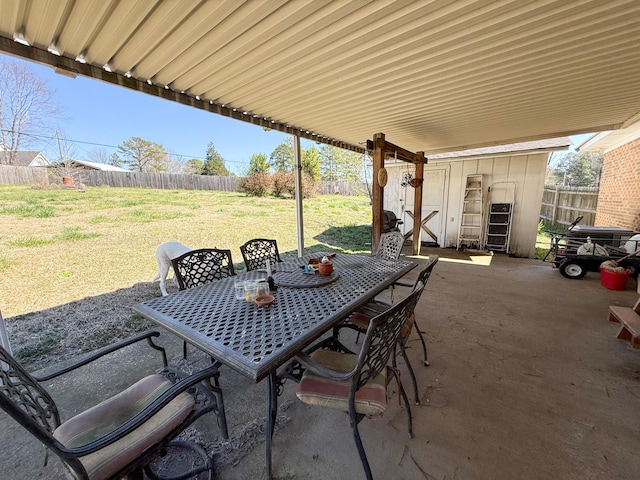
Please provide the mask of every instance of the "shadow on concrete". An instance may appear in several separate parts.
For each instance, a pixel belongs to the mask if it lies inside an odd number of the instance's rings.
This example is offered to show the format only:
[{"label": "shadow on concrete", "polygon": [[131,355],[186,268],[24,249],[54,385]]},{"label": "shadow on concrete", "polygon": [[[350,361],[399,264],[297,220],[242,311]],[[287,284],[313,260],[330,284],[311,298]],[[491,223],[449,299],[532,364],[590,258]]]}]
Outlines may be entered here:
[{"label": "shadow on concrete", "polygon": [[[425,333],[431,366],[420,367],[421,350],[417,336],[410,340],[408,352],[417,374],[421,403],[412,407],[415,437],[411,440],[406,433],[406,411],[398,403],[392,391],[386,415],[361,422],[362,438],[376,479],[572,479],[597,478],[635,479],[640,469],[638,415],[640,395],[640,352],[616,337],[618,326],[607,321],[609,305],[633,306],[638,297],[632,280],[625,291],[606,290],[595,273],[580,280],[567,280],[545,262],[494,255],[489,264],[480,265],[472,258],[452,258],[448,249],[427,250],[417,261],[425,262],[425,253],[437,253],[444,260],[438,263],[416,310],[417,323]],[[346,413],[308,406],[295,399],[295,385],[287,381],[280,401],[279,422],[273,445],[274,479],[364,478]],[[264,475],[264,429],[266,385],[253,383],[225,366],[220,373],[231,437],[227,443],[221,439],[213,417],[201,417],[192,432],[214,455],[219,480],[259,479]],[[143,345],[132,353],[123,352],[64,380],[48,382],[47,387],[63,407],[63,419],[162,365],[157,354]],[[42,478],[65,478],[57,460],[44,468],[40,463],[42,448],[5,415],[0,413],[0,465],[5,479]],[[171,360],[179,365],[181,342],[166,332],[160,338],[169,347]],[[193,350],[186,365],[196,369],[209,359]],[[142,288],[143,295],[157,295],[157,285]],[[401,358],[397,359],[404,381],[409,381]],[[394,294],[398,299],[402,289],[396,287]],[[357,348],[350,337],[343,340]],[[413,281],[416,270],[406,280]]]}]

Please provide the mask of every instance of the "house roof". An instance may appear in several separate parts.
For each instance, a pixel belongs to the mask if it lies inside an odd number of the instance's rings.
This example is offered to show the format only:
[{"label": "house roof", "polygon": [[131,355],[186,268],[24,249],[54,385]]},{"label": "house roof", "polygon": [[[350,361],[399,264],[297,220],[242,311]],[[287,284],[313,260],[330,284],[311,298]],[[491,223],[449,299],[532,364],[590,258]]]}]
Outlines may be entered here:
[{"label": "house roof", "polygon": [[14,166],[30,166],[33,161],[34,161],[39,154],[46,165],[50,163],[40,152],[36,151],[17,151],[13,163]]},{"label": "house roof", "polygon": [[555,138],[496,146],[458,151],[432,155],[429,158],[430,160],[478,157],[512,155],[520,155],[532,153],[547,152],[566,150],[572,145],[572,141],[567,137]]},{"label": "house roof", "polygon": [[603,152],[605,153],[632,141],[640,138],[640,122],[638,122],[623,129],[612,131],[601,132],[585,141],[578,147],[578,151],[585,152]]},{"label": "house roof", "polygon": [[75,159],[71,162],[90,168],[97,170],[104,171],[125,172],[129,172],[131,171],[116,166],[94,162],[82,160],[77,160]]},{"label": "house roof", "polygon": [[[429,162],[460,160],[472,158],[495,157],[521,155],[526,155],[534,153],[549,152],[567,150],[572,144],[571,138],[566,137],[548,139],[489,147],[436,154],[429,156]],[[390,157],[385,160],[385,166],[392,166],[397,164],[404,165],[406,164],[400,160],[396,161]]]},{"label": "house roof", "polygon": [[640,117],[640,2],[633,0],[559,0],[525,2],[517,0],[406,1],[402,0],[306,1],[264,0],[240,1],[82,0],[18,0],[0,3],[0,51],[50,65],[60,74],[88,76],[262,126],[357,150],[378,131],[385,134],[387,140],[408,150],[429,155],[583,133],[622,128]]}]

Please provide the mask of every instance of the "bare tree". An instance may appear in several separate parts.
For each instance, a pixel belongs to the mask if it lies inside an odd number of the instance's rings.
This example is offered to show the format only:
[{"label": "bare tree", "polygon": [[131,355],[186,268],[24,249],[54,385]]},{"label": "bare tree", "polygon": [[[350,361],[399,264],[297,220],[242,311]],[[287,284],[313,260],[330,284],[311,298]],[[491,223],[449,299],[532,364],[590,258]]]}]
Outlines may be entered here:
[{"label": "bare tree", "polygon": [[6,148],[0,150],[0,163],[13,164],[17,153],[20,149],[37,143],[38,135],[51,133],[52,128],[59,113],[59,109],[54,99],[53,92],[49,89],[44,81],[32,70],[24,64],[0,59],[0,139]]},{"label": "bare tree", "polygon": [[78,156],[76,146],[66,139],[64,134],[56,131],[55,136],[56,136],[58,151],[58,159],[52,165],[51,172],[55,178],[56,182],[65,178],[63,177],[71,177],[73,185],[82,185],[86,180],[87,173],[85,169],[77,164],[74,160]]},{"label": "bare tree", "polygon": [[95,148],[86,153],[90,161],[97,163],[103,164],[110,165],[112,160],[112,155],[107,149],[103,148]]}]

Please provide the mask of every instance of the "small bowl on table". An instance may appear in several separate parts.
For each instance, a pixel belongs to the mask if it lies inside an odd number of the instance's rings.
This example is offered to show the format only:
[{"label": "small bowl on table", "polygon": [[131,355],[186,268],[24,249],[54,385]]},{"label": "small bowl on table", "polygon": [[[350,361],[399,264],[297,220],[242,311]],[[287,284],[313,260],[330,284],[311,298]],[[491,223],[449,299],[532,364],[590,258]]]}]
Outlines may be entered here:
[{"label": "small bowl on table", "polygon": [[333,271],[333,266],[332,262],[328,261],[330,262],[326,262],[318,264],[318,273],[321,275],[326,276],[330,275]]},{"label": "small bowl on table", "polygon": [[272,295],[261,295],[255,298],[255,302],[257,305],[262,307],[270,305],[274,303],[275,299],[276,298]]}]

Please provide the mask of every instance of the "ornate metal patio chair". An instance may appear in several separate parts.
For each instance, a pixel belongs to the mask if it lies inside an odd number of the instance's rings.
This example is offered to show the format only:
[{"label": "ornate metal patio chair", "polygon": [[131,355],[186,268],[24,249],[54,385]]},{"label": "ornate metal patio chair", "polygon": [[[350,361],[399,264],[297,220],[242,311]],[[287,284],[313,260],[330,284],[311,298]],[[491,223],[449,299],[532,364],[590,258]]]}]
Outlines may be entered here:
[{"label": "ornate metal patio chair", "polygon": [[[231,276],[235,276],[235,272],[230,250],[225,250],[213,248],[204,248],[191,251],[172,259],[172,264],[178,284],[180,290],[192,288]],[[187,359],[187,341],[183,342],[183,358]]]},{"label": "ornate metal patio chair", "polygon": [[172,264],[178,283],[180,290],[191,288],[231,276],[235,275],[232,258],[230,250],[225,250],[213,248],[204,248],[188,252],[176,258],[172,259]]},{"label": "ornate metal patio chair", "polygon": [[[351,314],[345,321],[337,326],[334,330],[334,336],[339,335],[340,328],[349,328],[355,330],[358,334],[366,332],[372,317],[378,315],[391,307],[393,305],[376,300],[367,304]],[[420,404],[416,377],[410,361],[406,353],[406,348],[409,337],[414,327],[417,332],[422,345],[423,353],[423,366],[429,366],[426,344],[422,333],[415,319],[415,314],[408,317],[406,322],[402,329],[402,334],[398,342],[413,384],[415,403]],[[393,285],[412,288],[414,292],[420,284],[424,289],[435,266],[439,260],[439,256],[435,255],[431,255],[426,265],[419,273],[413,285],[399,280]],[[395,354],[392,359],[394,368],[396,365]]]},{"label": "ornate metal patio chair", "polygon": [[282,262],[279,253],[276,240],[257,238],[256,239],[252,239],[243,244],[240,248],[247,271],[257,270],[257,269],[266,267],[266,260],[268,259],[273,266],[276,263]]},{"label": "ornate metal patio chair", "polygon": [[387,407],[387,386],[392,376],[396,380],[407,411],[409,436],[413,439],[411,411],[408,400],[400,379],[398,370],[387,365],[401,336],[403,326],[412,314],[424,287],[419,287],[403,300],[379,315],[371,319],[359,354],[343,353],[331,350],[317,349],[309,355],[303,354],[296,356],[296,360],[306,369],[297,388],[296,395],[302,401],[308,404],[342,410],[348,412],[357,448],[367,479],[372,479],[370,467],[363,447],[357,424],[366,416],[382,415]]},{"label": "ornate metal patio chair", "polygon": [[398,260],[404,245],[404,237],[400,231],[392,231],[381,234],[379,244],[374,256],[378,258],[394,261]]},{"label": "ornate metal patio chair", "polygon": [[[200,456],[202,465],[178,478],[186,478],[208,470],[209,478],[213,478],[212,461],[198,444],[172,440],[196,419],[207,412],[216,412],[223,437],[228,437],[221,389],[203,383],[218,371],[215,365],[190,376],[167,366],[166,355],[163,348],[154,344],[151,338],[159,336],[159,332],[147,332],[98,351],[79,362],[56,372],[40,377],[32,376],[4,348],[0,346],[0,407],[60,458],[73,479],[119,479],[125,476],[142,478],[143,469],[150,478],[158,478],[150,465],[155,458],[165,455],[169,447],[190,448]],[[83,366],[107,354],[146,338],[152,347],[162,352],[165,368],[157,374],[147,376],[122,392],[67,420],[62,423],[56,403],[39,382],[46,381]]]}]

